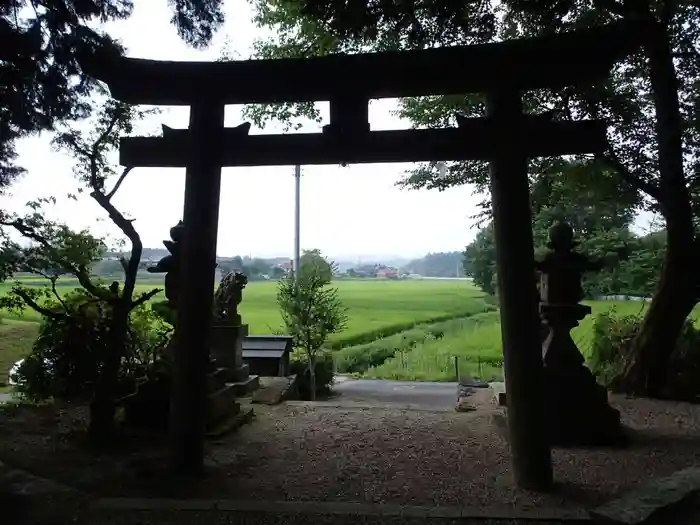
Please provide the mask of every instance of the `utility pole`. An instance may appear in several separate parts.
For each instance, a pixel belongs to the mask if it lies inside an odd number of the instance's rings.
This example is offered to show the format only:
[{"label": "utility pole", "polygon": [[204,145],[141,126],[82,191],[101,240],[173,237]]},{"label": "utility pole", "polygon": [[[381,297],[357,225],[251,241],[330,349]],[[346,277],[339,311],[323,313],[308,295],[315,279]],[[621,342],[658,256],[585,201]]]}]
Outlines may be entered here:
[{"label": "utility pole", "polygon": [[301,169],[300,165],[296,165],[294,174],[295,178],[295,203],[294,248],[294,271],[295,279],[298,278],[300,267],[300,258],[301,254],[300,245],[300,189]]}]

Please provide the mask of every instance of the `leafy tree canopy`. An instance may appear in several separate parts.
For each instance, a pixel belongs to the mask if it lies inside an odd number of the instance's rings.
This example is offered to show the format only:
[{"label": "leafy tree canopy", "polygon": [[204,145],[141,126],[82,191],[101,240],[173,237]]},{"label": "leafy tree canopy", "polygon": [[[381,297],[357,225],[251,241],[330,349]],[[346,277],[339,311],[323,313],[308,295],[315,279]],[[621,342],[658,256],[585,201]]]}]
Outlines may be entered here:
[{"label": "leafy tree canopy", "polygon": [[[512,0],[496,3],[485,0],[467,3],[450,0],[428,0],[420,3],[370,2],[321,2],[317,0],[258,0],[255,4],[257,25],[274,30],[275,37],[256,43],[256,52],[261,57],[305,56],[344,52],[378,51],[390,49],[418,49],[449,45],[466,45],[598,25],[636,13],[635,5],[648,5],[652,13],[670,32],[680,79],[681,109],[683,114],[687,164],[685,172],[691,192],[697,193],[698,124],[695,110],[700,73],[696,52],[700,44],[700,7],[689,2],[650,2],[638,0],[631,2],[576,0]],[[660,182],[655,134],[655,114],[646,62],[641,55],[634,55],[618,66],[609,81],[594,89],[568,88],[560,92],[543,91],[526,94],[525,101],[528,111],[535,113],[548,112],[555,119],[607,118],[613,125],[610,150],[596,159],[601,166],[587,184],[606,188],[610,197],[637,205],[644,203],[657,211]],[[481,95],[413,97],[401,100],[397,115],[409,119],[416,128],[453,126],[458,113],[468,117],[483,115],[484,107]],[[487,173],[485,162],[449,163],[446,177],[439,177],[435,163],[427,163],[411,171],[401,184],[413,188],[446,188],[457,184],[476,183],[479,189],[486,189]],[[277,118],[288,119],[301,116],[318,119],[319,113],[313,106],[286,106],[250,107],[249,114],[259,125]],[[549,178],[562,172],[561,160],[533,159],[530,166],[533,177]],[[566,167],[589,164],[591,158],[582,158]]]},{"label": "leafy tree canopy", "polygon": [[[16,161],[15,143],[17,139],[32,133],[53,129],[57,122],[84,118],[90,114],[89,96],[100,92],[98,83],[83,74],[76,58],[79,54],[106,47],[121,52],[122,47],[96,24],[130,17],[133,11],[133,0],[6,0],[0,4],[0,125],[0,189],[5,187],[23,171]],[[172,22],[183,40],[196,47],[206,46],[223,22],[222,0],[168,0],[173,12]]]}]

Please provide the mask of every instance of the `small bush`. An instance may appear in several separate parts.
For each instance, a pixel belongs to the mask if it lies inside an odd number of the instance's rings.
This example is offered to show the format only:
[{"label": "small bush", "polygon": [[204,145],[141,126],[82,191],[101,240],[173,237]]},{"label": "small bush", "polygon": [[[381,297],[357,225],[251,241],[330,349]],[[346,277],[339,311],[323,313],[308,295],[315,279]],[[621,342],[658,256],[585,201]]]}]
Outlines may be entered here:
[{"label": "small bush", "polygon": [[[81,290],[66,294],[63,300],[65,307],[55,304],[46,306],[60,312],[67,308],[70,314],[44,318],[41,323],[38,337],[14,378],[17,384],[16,390],[28,399],[36,401],[52,398],[72,400],[92,400],[104,357],[110,340],[110,324],[111,308],[105,303],[94,299]],[[148,305],[144,305],[132,311],[123,362],[119,380],[118,395],[126,394],[133,390],[137,378],[146,376],[168,338],[168,329],[162,325]]]},{"label": "small bush", "polygon": [[643,318],[638,315],[630,315],[618,316],[614,309],[597,315],[593,323],[593,333],[588,358],[588,367],[604,386],[611,386],[613,382],[624,370],[625,363],[630,349],[630,344],[638,332]]},{"label": "small bush", "polygon": [[[643,320],[642,315],[632,315],[616,316],[614,311],[597,315],[593,327],[593,337],[587,365],[603,385],[614,388],[616,381],[624,371],[627,360],[631,357],[631,344],[641,327]],[[700,332],[693,324],[692,320],[686,319],[678,340],[672,351],[668,372],[663,390],[667,398],[681,401],[696,402],[700,401]]]},{"label": "small bush", "polygon": [[[332,355],[326,351],[316,353],[316,358],[315,367],[317,394],[321,394],[329,392],[332,385],[335,373],[333,359]],[[293,353],[290,365],[291,373],[298,375],[298,382],[299,394],[302,399],[310,399],[310,379],[306,355],[301,352],[297,351]]]}]

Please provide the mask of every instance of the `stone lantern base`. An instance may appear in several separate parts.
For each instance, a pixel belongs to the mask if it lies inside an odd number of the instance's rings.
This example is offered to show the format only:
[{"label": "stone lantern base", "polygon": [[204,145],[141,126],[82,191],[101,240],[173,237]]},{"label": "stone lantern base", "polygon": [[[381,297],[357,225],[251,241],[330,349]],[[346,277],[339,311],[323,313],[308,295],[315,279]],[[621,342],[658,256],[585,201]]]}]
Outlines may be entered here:
[{"label": "stone lantern base", "polygon": [[570,330],[590,312],[590,308],[583,305],[543,305],[541,307],[542,317],[549,329],[549,333],[543,344],[544,380],[546,428],[550,437],[550,443],[555,446],[610,446],[623,445],[625,441],[620,423],[620,412],[609,405],[607,389],[598,383],[592,373],[585,365],[584,359],[571,337]]}]

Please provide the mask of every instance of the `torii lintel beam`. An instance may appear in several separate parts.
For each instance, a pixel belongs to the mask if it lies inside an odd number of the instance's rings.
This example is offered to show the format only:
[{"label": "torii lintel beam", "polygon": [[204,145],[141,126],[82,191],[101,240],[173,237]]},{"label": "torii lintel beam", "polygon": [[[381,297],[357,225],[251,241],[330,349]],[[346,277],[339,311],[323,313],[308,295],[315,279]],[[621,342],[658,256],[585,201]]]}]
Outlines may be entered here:
[{"label": "torii lintel beam", "polygon": [[606,26],[532,38],[511,40],[498,43],[408,51],[346,55],[342,54],[308,58],[219,62],[181,62],[138,59],[102,54],[82,57],[80,61],[87,73],[107,83],[113,97],[129,103],[160,105],[190,105],[199,100],[216,100],[226,104],[271,103],[325,101],[349,97],[364,99],[486,92],[505,87],[523,91],[542,88],[557,88],[594,81],[605,76],[616,61],[638,48],[649,28],[640,23],[618,22]]},{"label": "torii lintel beam", "polygon": [[[222,166],[246,166],[302,164],[307,165],[355,163],[414,162],[433,160],[487,160],[501,156],[521,153],[530,157],[603,152],[607,147],[605,123],[598,121],[554,122],[538,117],[523,117],[513,122],[512,129],[506,130],[486,119],[470,119],[460,128],[420,130],[376,131],[346,135],[330,133],[307,133],[276,135],[246,135],[236,128],[222,128],[219,135]],[[120,145],[120,163],[125,166],[142,167],[185,167],[197,150],[195,139],[189,130],[170,130],[162,137],[138,137],[122,138]],[[218,140],[210,136],[207,141]]]}]

